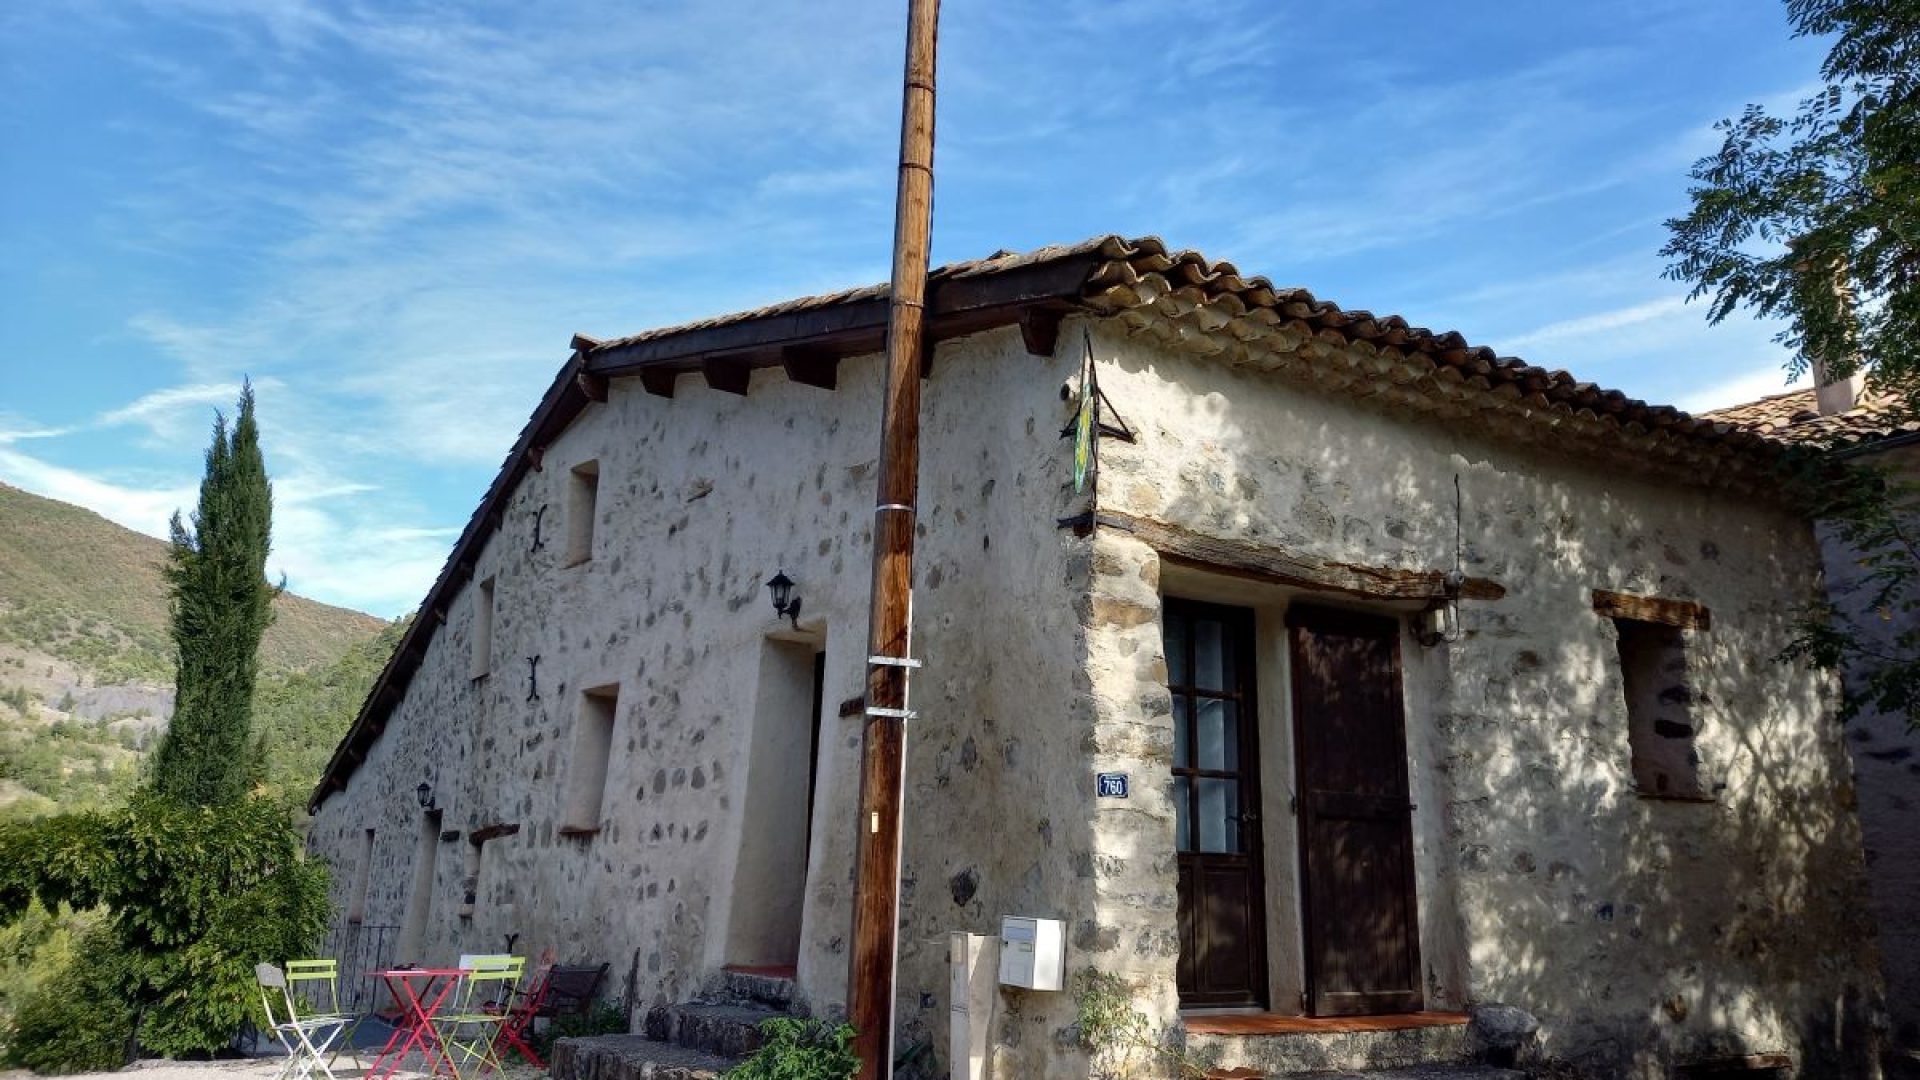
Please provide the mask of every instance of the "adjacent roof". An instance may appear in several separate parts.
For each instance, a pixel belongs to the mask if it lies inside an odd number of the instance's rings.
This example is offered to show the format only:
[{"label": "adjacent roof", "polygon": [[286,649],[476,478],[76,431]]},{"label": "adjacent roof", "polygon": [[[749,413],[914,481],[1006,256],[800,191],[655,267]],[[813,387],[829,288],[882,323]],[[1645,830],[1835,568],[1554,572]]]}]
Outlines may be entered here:
[{"label": "adjacent roof", "polygon": [[1851,447],[1904,435],[1920,434],[1920,420],[1902,407],[1896,394],[1868,391],[1853,409],[1830,415],[1819,414],[1815,389],[1807,388],[1764,397],[1759,400],[1702,414],[1704,419],[1723,422],[1786,445],[1831,448]]},{"label": "adjacent roof", "polygon": [[[1399,316],[1344,309],[1299,287],[1282,287],[1191,251],[1170,249],[1157,238],[1105,237],[1018,254],[1006,252],[937,269],[929,279],[927,333],[935,342],[998,327],[1018,326],[1029,351],[1051,355],[1061,317],[1077,312],[1104,316],[1180,349],[1380,404],[1617,466],[1696,483],[1717,483],[1752,489],[1778,445],[1748,425],[1724,419],[1698,418],[1473,345],[1457,333],[1416,328]],[[712,389],[745,394],[753,368],[781,366],[792,380],[832,390],[839,358],[882,351],[887,317],[888,286],[872,285],[604,341],[580,336],[455,545],[420,611],[331,760],[308,805],[311,811],[348,782],[395,706],[522,476],[539,466],[544,450],[589,403],[606,399],[608,378],[634,377],[651,393],[671,398],[679,375],[696,374]]]}]

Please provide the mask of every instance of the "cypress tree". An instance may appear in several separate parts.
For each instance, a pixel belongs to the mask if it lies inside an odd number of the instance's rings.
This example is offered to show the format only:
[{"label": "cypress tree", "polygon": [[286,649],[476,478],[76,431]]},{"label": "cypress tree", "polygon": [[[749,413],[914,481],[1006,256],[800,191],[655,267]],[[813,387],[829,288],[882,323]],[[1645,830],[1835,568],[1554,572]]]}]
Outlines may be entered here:
[{"label": "cypress tree", "polygon": [[270,543],[271,491],[259,445],[251,384],[245,384],[230,431],[225,417],[217,415],[191,531],[175,513],[166,576],[170,591],[173,638],[177,653],[176,706],[155,758],[152,785],[160,795],[191,805],[217,806],[244,797],[250,786],[251,709],[260,639],[272,617],[271,602],[280,590],[265,579],[265,565]]}]

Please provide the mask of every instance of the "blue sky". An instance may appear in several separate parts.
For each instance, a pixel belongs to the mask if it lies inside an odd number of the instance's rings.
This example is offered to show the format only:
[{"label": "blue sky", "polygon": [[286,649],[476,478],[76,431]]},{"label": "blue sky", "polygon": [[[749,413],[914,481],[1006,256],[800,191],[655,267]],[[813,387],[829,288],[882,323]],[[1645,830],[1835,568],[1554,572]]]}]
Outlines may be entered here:
[{"label": "blue sky", "polygon": [[[297,0],[10,0],[0,13],[0,357],[0,479],[162,535],[171,510],[191,503],[213,409],[231,404],[243,373],[254,379],[277,496],[275,566],[298,592],[392,617],[416,604],[577,331],[604,337],[886,277],[905,4],[876,2],[496,3]],[[935,259],[945,261],[1105,234],[1152,234],[1353,307],[1393,313],[1649,399],[1703,409],[1782,389],[1784,356],[1755,322],[1708,327],[1682,286],[1661,280],[1662,220],[1684,210],[1687,165],[1718,145],[1710,126],[1748,102],[1790,103],[1815,84],[1820,43],[1789,38],[1781,6],[1764,0],[1620,0],[1606,3],[1250,2],[948,0],[942,19]]]}]

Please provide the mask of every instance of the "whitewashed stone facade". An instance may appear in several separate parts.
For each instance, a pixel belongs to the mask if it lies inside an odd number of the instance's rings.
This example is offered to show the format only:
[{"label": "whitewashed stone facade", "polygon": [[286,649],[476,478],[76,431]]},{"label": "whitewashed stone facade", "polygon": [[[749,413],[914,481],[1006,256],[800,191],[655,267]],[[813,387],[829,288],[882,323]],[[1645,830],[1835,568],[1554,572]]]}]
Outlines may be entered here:
[{"label": "whitewashed stone facade", "polygon": [[[1459,641],[1427,647],[1400,635],[1425,1008],[1513,1003],[1541,1019],[1539,1053],[1601,1076],[1663,1077],[1674,1062],[1786,1051],[1805,1076],[1866,1075],[1880,993],[1848,765],[1828,679],[1776,662],[1793,608],[1820,588],[1820,555],[1809,526],[1760,498],[1510,440],[1482,426],[1413,417],[1134,333],[1116,318],[1072,315],[1049,358],[1033,357],[1013,327],[942,342],[926,389],[914,650],[922,659],[909,732],[896,1043],[947,1047],[947,933],[995,933],[1003,913],[1065,919],[1071,971],[1093,968],[1129,979],[1142,1012],[1177,1041],[1180,1031],[1171,712],[1161,610],[1170,596],[1252,609],[1258,689],[1269,1008],[1298,1013],[1304,973],[1285,612],[1304,600],[1410,618],[1425,603],[1320,593],[1171,556],[1122,527],[1062,528],[1089,510],[1345,566],[1429,572],[1453,567],[1457,475],[1465,572],[1505,588],[1501,598],[1461,600]],[[497,949],[613,963],[613,987],[638,1007],[686,999],[726,964],[795,964],[798,992],[817,1013],[845,1002],[860,718],[839,715],[862,688],[880,368],[869,355],[842,359],[831,393],[760,368],[742,397],[682,376],[670,400],[622,377],[574,419],[519,482],[379,734],[336,791],[318,796],[311,845],[336,866],[337,951],[384,925],[402,942],[382,959],[428,962]],[[1687,601],[1713,613],[1688,646],[1705,801],[1648,800],[1635,792],[1614,623],[1593,608],[1593,589]],[[990,1020],[991,1077],[1086,1076],[1072,995],[1004,991]],[[1103,441],[1096,496],[1074,495],[1061,387],[1078,379],[1082,327],[1090,332],[1102,387],[1139,442]],[[591,822],[570,820],[594,745],[580,718],[613,700],[603,794]],[[584,463],[597,473],[590,558],[567,566],[569,486]],[[797,629],[773,615],[763,583],[778,569],[793,577],[805,604]],[[1263,1064],[1256,1044],[1194,1038],[1222,1066]],[[807,775],[814,652],[824,652],[817,766]],[[1129,799],[1096,799],[1095,773],[1129,773]],[[476,676],[482,583],[491,583],[493,614]],[[423,814],[414,791],[424,781],[437,807]]]}]

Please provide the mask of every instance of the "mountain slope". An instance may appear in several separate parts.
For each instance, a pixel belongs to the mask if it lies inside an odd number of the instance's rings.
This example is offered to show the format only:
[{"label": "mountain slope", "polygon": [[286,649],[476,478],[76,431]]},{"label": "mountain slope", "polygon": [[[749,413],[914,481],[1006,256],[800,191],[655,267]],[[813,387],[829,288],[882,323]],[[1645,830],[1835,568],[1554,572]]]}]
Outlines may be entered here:
[{"label": "mountain slope", "polygon": [[[97,661],[115,658],[143,675],[171,678],[167,592],[160,572],[166,556],[166,543],[124,528],[80,507],[37,496],[0,483],[0,640],[31,642],[58,655]],[[288,594],[275,601],[275,620],[261,644],[262,669],[300,668],[330,662],[386,624],[372,616]]]},{"label": "mountain slope", "polygon": [[[0,813],[37,813],[97,804],[125,795],[173,709],[172,647],[168,634],[168,598],[162,572],[167,544],[119,526],[89,511],[0,484]],[[371,616],[284,593],[274,602],[275,620],[263,638],[255,730],[268,746],[269,783],[295,790],[307,784],[347,726],[391,645],[380,643],[388,624]]]}]

